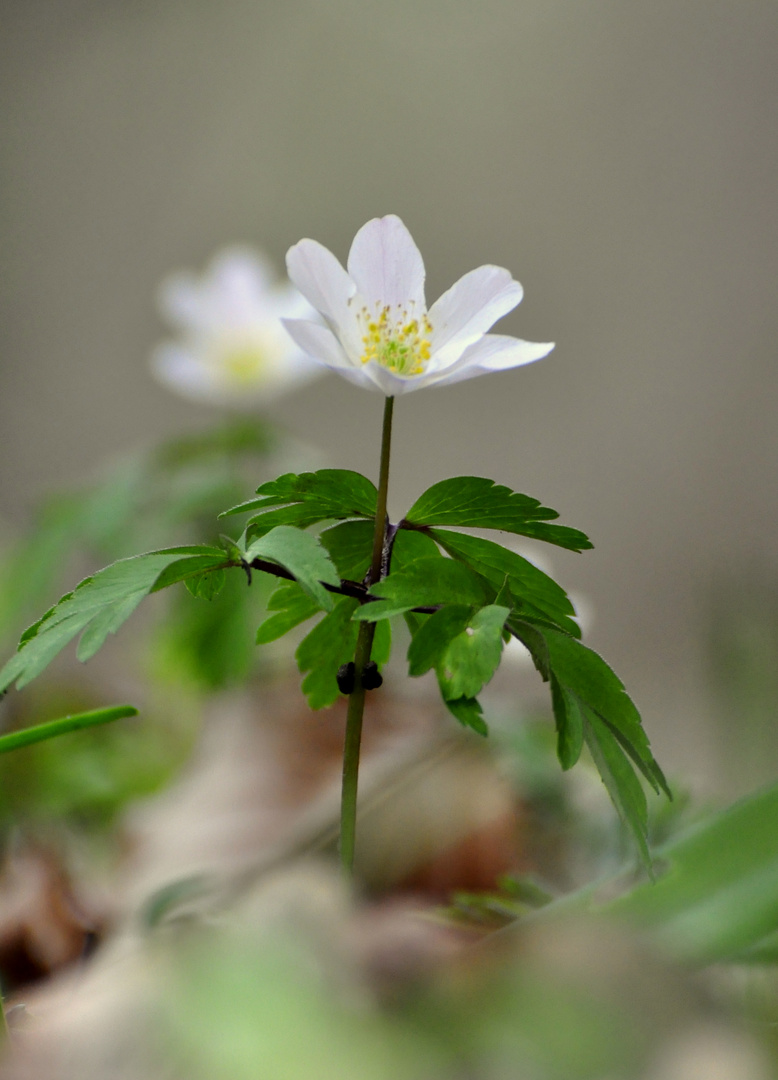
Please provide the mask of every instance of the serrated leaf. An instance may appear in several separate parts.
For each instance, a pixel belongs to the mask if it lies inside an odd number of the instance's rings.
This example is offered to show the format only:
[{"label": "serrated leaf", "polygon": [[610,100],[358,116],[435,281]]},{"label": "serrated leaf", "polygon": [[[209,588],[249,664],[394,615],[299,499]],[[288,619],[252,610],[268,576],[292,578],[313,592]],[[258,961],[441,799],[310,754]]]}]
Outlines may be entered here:
[{"label": "serrated leaf", "polygon": [[358,600],[348,597],[342,597],[333,608],[309,633],[300,644],[295,654],[300,672],[306,675],[301,686],[312,709],[318,709],[332,704],[340,694],[336,680],[337,669],[343,664],[353,660],[359,625],[351,619],[358,604]]},{"label": "serrated leaf", "polygon": [[464,630],[452,638],[444,652],[438,667],[438,680],[444,699],[474,698],[491,678],[499,665],[503,646],[503,627],[511,610],[495,605],[487,605],[473,614]]},{"label": "serrated leaf", "polygon": [[156,592],[182,581],[187,581],[235,563],[226,554],[224,550],[219,548],[210,548],[203,546],[192,546],[169,549],[170,552],[176,552],[182,557],[172,562],[162,571],[153,585],[151,591]]},{"label": "serrated leaf", "polygon": [[296,626],[310,618],[322,610],[319,604],[303,591],[297,582],[283,582],[271,595],[268,601],[268,611],[275,612],[261,623],[256,633],[256,644],[266,644],[278,639]]},{"label": "serrated leaf", "polygon": [[426,607],[441,604],[463,604],[480,608],[494,599],[495,591],[487,581],[463,564],[447,558],[435,557],[419,559],[391,572],[388,577],[377,583],[369,591],[380,600],[363,605],[355,618],[370,621],[390,617],[420,606]]},{"label": "serrated leaf", "polygon": [[[538,519],[553,519],[559,515],[554,511],[541,506],[539,500],[518,493],[487,478],[471,476],[459,476],[440,481],[428,488],[417,500],[406,515],[406,520],[416,525],[475,525],[487,527],[491,519],[499,519],[515,523]],[[479,518],[476,522],[459,520],[463,518]]]},{"label": "serrated leaf", "polygon": [[644,791],[629,762],[611,731],[593,711],[583,707],[583,735],[596,766],[610,797],[627,829],[631,832],[636,842],[641,859],[650,873],[652,864],[647,842],[647,805]]},{"label": "serrated leaf", "polygon": [[420,676],[441,663],[446,650],[452,639],[465,630],[472,613],[472,607],[460,605],[446,605],[424,619],[414,634],[408,649],[409,674],[413,677]]},{"label": "serrated leaf", "polygon": [[425,533],[411,530],[401,529],[396,534],[392,551],[391,570],[395,572],[401,570],[410,563],[423,558],[443,558],[436,543]]},{"label": "serrated leaf", "polygon": [[516,552],[484,538],[447,530],[431,529],[429,535],[449,554],[475,570],[499,588],[507,576],[512,594],[517,602],[517,614],[522,614],[522,603],[525,607],[524,614],[544,616],[573,636],[580,637],[580,629],[570,616],[575,616],[575,610],[563,588],[550,577]]},{"label": "serrated leaf", "polygon": [[481,705],[476,699],[460,698],[453,700],[444,700],[446,707],[462,725],[470,728],[485,738],[488,734],[488,728],[482,716],[483,712]]},{"label": "serrated leaf", "polygon": [[672,797],[661,769],[654,759],[637,710],[627,695],[622,683],[601,657],[576,640],[549,626],[511,618],[508,623],[509,629],[528,647],[541,674],[551,680],[552,698],[558,736],[558,755],[563,768],[572,767],[580,752],[580,733],[589,746],[604,783],[618,811],[636,836],[642,859],[647,860],[645,816],[641,808],[645,806],[645,797],[633,769],[633,763],[656,791]]},{"label": "serrated leaf", "polygon": [[327,512],[319,519],[355,517],[374,517],[376,512],[377,490],[370,480],[361,474],[351,470],[323,469],[316,472],[297,474],[289,473],[262,485],[257,490],[258,498],[247,501],[223,513],[222,517],[234,514],[266,509],[292,503],[310,503]]},{"label": "serrated leaf", "polygon": [[552,544],[559,547],[576,552],[581,552],[595,547],[586,534],[579,530],[566,526],[552,524],[542,521],[528,522],[522,529],[510,530],[528,538]]},{"label": "serrated leaf", "polygon": [[278,508],[271,509],[259,516],[250,519],[246,524],[245,535],[249,544],[281,525],[298,528],[302,530],[333,517],[329,507],[313,503],[300,503]]},{"label": "serrated leaf", "polygon": [[319,539],[328,552],[342,579],[354,581],[362,581],[371,563],[374,526],[372,521],[364,520],[350,520],[330,527],[321,532]]},{"label": "serrated leaf", "polygon": [[515,492],[486,478],[465,476],[451,478],[437,483],[423,493],[406,515],[405,521],[416,526],[455,525],[469,527],[498,529],[536,538],[578,551],[592,547],[591,543],[582,532],[562,526],[548,526],[543,523],[558,516],[557,512],[541,505],[537,499]]},{"label": "serrated leaf", "polygon": [[185,578],[185,585],[193,597],[212,601],[221,591],[225,583],[226,577],[224,569],[218,568],[197,576]]},{"label": "serrated leaf", "polygon": [[240,564],[244,557],[244,552],[235,540],[224,534],[220,534],[218,543],[232,563]]},{"label": "serrated leaf", "polygon": [[250,544],[245,557],[248,564],[255,558],[262,558],[277,563],[292,574],[303,590],[323,609],[331,611],[334,605],[333,599],[322,583],[338,586],[341,578],[326,551],[315,536],[298,529],[287,526],[279,526]]},{"label": "serrated leaf", "polygon": [[548,647],[550,667],[562,687],[574,693],[582,704],[596,713],[613,731],[615,736],[654,789],[672,797],[664,775],[652,755],[648,738],[643,730],[639,714],[621,682],[612,670],[597,653],[577,641],[553,629],[543,627],[541,631]]},{"label": "serrated leaf", "polygon": [[40,627],[52,616],[56,608],[60,605],[71,599],[73,592],[63,595],[58,602],[58,603],[49,608],[39,619],[24,630],[20,637],[18,650],[28,641],[36,636]]},{"label": "serrated leaf", "polygon": [[403,618],[407,626],[412,638],[416,635],[424,624],[431,616],[427,614],[417,613],[410,611],[403,612]]},{"label": "serrated leaf", "polygon": [[77,659],[82,662],[88,661],[103,645],[109,634],[115,633],[134,611],[147,594],[146,590],[138,590],[128,596],[105,607],[96,614],[86,626],[79,640],[76,652]]},{"label": "serrated leaf", "polygon": [[579,700],[575,694],[561,686],[558,679],[552,675],[551,680],[552,703],[557,732],[557,755],[563,770],[568,770],[574,766],[579,759],[583,744],[584,734],[583,714]]},{"label": "serrated leaf", "polygon": [[4,689],[14,682],[21,688],[43,671],[54,658],[77,634],[84,631],[78,652],[80,660],[90,658],[103,643],[107,635],[116,631],[146,595],[176,581],[204,572],[225,561],[224,552],[217,549],[193,546],[167,549],[121,560],[81,582],[73,592],[67,594],[23,635],[17,652],[0,671],[0,689]]},{"label": "serrated leaf", "polygon": [[533,661],[535,667],[545,682],[549,681],[551,677],[551,672],[548,645],[537,623],[510,617],[507,624],[509,630],[528,650]]}]

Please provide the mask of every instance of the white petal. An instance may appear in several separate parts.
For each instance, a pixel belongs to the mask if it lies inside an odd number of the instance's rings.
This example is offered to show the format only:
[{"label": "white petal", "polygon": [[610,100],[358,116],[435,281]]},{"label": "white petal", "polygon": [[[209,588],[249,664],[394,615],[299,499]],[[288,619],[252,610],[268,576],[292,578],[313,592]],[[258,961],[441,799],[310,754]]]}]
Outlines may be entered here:
[{"label": "white petal", "polygon": [[268,298],[269,302],[268,307],[272,307],[272,317],[276,319],[287,318],[295,318],[308,319],[315,318],[316,313],[313,307],[291,283],[277,286],[273,289]]},{"label": "white petal", "polygon": [[287,251],[286,261],[289,277],[293,283],[319,313],[323,316],[336,332],[350,322],[357,321],[350,309],[349,301],[356,291],[356,286],[334,255],[315,240],[303,239]]},{"label": "white petal", "polygon": [[440,354],[440,359],[446,362],[453,361],[462,350],[475,342],[500,318],[517,306],[524,294],[521,285],[513,279],[509,271],[501,267],[486,265],[467,273],[435,302],[428,313],[433,329],[431,345],[433,356]]},{"label": "white petal", "polygon": [[475,344],[470,346],[455,363],[448,368],[432,373],[428,381],[440,384],[449,384],[465,380],[483,374],[506,370],[539,360],[549,354],[554,347],[554,343],[535,343],[501,335],[485,335]]},{"label": "white petal", "polygon": [[336,337],[328,327],[309,320],[287,319],[282,319],[282,324],[295,342],[308,356],[321,363],[337,370],[351,366],[349,360]]},{"label": "white petal", "polygon": [[213,282],[221,287],[255,295],[262,295],[273,286],[276,276],[273,266],[263,253],[238,245],[234,245],[223,249],[214,256],[208,267],[208,273]]},{"label": "white petal", "polygon": [[204,309],[203,290],[197,277],[192,273],[181,272],[169,275],[162,280],[157,291],[157,305],[161,315],[175,326],[185,330],[200,329],[210,324],[210,313]]},{"label": "white petal", "polygon": [[406,226],[396,214],[373,219],[358,231],[352,244],[348,259],[348,271],[360,292],[371,308],[385,305],[406,307],[413,306],[420,315],[425,309],[424,285],[425,269],[421,255]]},{"label": "white petal", "polygon": [[462,360],[467,363],[475,363],[480,367],[489,371],[502,371],[536,361],[548,355],[555,348],[555,343],[537,343],[502,335],[485,335],[481,341],[467,349]]},{"label": "white petal", "polygon": [[346,355],[339,341],[329,328],[307,320],[283,319],[282,323],[298,346],[318,363],[333,370],[353,384],[366,388],[373,388],[373,384],[360,366],[355,366]]},{"label": "white petal", "polygon": [[374,389],[378,389],[387,396],[397,396],[421,388],[418,377],[409,376],[405,377],[396,374],[374,361],[371,361],[361,369]]},{"label": "white petal", "polygon": [[215,376],[213,369],[199,363],[192,353],[170,342],[156,347],[150,359],[151,368],[157,378],[171,388],[188,398],[199,401],[212,401],[218,390],[218,380]]}]

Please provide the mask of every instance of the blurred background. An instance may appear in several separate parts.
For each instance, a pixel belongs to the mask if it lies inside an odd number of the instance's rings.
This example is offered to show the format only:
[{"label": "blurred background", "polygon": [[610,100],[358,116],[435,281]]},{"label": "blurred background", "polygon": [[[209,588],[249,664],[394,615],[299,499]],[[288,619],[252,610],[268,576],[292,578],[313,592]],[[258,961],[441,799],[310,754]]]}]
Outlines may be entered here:
[{"label": "blurred background", "polygon": [[[697,787],[748,786],[775,774],[776,623],[777,304],[775,64],[778,8],[767,0],[662,0],[640,5],[614,0],[453,3],[433,0],[303,2],[143,0],[4,0],[2,47],[3,244],[0,522],[7,537],[22,529],[43,494],[80,483],[105,459],[210,425],[214,412],[170,395],[149,376],[148,354],[165,333],[153,302],[158,283],[171,269],[201,269],[216,249],[235,241],[261,246],[282,269],[285,250],[304,235],[316,238],[345,259],[353,234],[369,217],[395,212],[406,221],[426,260],[430,301],[464,272],[487,261],[508,267],[525,286],[525,301],[499,329],[532,340],[558,342],[550,358],[524,369],[403,398],[398,407],[390,508],[398,516],[426,485],[457,472],[484,475],[540,498],[595,541],[593,553],[553,555],[555,575],[594,612],[588,641],[611,662],[640,706],[659,761]],[[381,400],[329,376],[279,400],[270,418],[320,450],[321,463],[376,473]],[[733,749],[721,733],[734,726],[742,743],[752,723],[759,750],[731,781]]]}]

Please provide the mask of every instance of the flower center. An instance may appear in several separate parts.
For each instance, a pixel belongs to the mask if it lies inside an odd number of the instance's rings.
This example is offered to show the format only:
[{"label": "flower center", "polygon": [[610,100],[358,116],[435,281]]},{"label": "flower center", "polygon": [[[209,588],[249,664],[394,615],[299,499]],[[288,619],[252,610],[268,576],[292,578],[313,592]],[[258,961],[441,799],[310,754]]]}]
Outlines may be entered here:
[{"label": "flower center", "polygon": [[260,377],[267,365],[267,357],[259,348],[250,346],[237,347],[224,354],[222,360],[223,366],[230,379],[236,382],[248,384],[255,382]]},{"label": "flower center", "polygon": [[364,307],[361,314],[363,350],[361,360],[364,365],[373,360],[391,372],[404,376],[411,376],[423,373],[430,358],[432,327],[425,312],[420,318],[398,307],[393,310],[387,305],[372,314]]}]

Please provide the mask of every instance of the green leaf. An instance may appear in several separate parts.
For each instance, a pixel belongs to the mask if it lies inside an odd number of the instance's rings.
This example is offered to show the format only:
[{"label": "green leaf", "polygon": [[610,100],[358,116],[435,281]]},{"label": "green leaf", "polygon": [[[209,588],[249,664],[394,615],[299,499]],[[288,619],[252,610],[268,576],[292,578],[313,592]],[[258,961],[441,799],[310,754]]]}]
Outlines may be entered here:
[{"label": "green leaf", "polygon": [[403,618],[407,626],[412,638],[416,635],[424,624],[431,616],[427,614],[417,613],[410,611],[403,612]]},{"label": "green leaf", "polygon": [[580,629],[570,616],[575,616],[575,610],[563,588],[529,561],[518,554],[492,541],[468,534],[431,529],[430,535],[447,553],[466,564],[500,588],[507,575],[511,592],[516,602],[517,613],[545,617],[575,637],[580,637]]},{"label": "green leaf", "polygon": [[389,620],[384,620],[376,624],[371,653],[371,658],[378,666],[380,670],[389,659],[391,654],[392,640],[391,624]]},{"label": "green leaf", "polygon": [[323,469],[316,472],[298,474],[288,473],[257,488],[258,499],[249,500],[225,512],[221,516],[267,509],[293,503],[307,503],[323,513],[317,520],[329,518],[374,517],[376,512],[377,490],[370,480],[361,474],[351,470]]},{"label": "green leaf", "polygon": [[440,556],[419,559],[397,570],[393,570],[388,577],[375,584],[370,591],[372,595],[379,597],[378,601],[363,605],[355,618],[370,621],[390,617],[420,606],[432,606],[440,604],[463,604],[480,608],[494,599],[495,591],[488,581],[461,563]]},{"label": "green leaf", "polygon": [[185,556],[168,564],[153,584],[151,591],[156,592],[182,581],[189,581],[202,575],[206,575],[215,569],[219,569],[235,564],[222,548],[211,548],[203,546],[191,546],[168,549],[169,552]]},{"label": "green leaf", "polygon": [[491,678],[499,665],[503,646],[503,628],[511,610],[495,605],[488,605],[477,611],[469,620],[465,629],[451,640],[444,652],[438,667],[438,679],[444,699],[474,698]]},{"label": "green leaf", "polygon": [[[529,650],[538,669],[545,680],[555,677],[558,683],[557,697],[552,697],[555,707],[560,709],[557,719],[558,729],[564,726],[568,698],[560,699],[558,690],[574,694],[579,706],[587,706],[597,713],[654,789],[672,798],[666,779],[653,756],[637,710],[617,676],[597,653],[552,627],[534,621],[516,619],[512,615],[508,622],[508,628]],[[567,760],[569,750],[563,753]]]},{"label": "green leaf", "polygon": [[230,562],[236,565],[240,565],[244,557],[244,552],[232,538],[222,533],[219,537],[219,543]]},{"label": "green leaf", "polygon": [[482,717],[483,709],[477,700],[463,697],[455,700],[444,699],[447,708],[463,726],[469,727],[477,733],[485,737],[488,735],[488,728]]},{"label": "green leaf", "polygon": [[340,578],[326,551],[315,536],[298,529],[287,526],[278,526],[264,536],[252,542],[247,550],[245,558],[249,564],[255,557],[273,561],[292,573],[303,590],[322,608],[328,611],[333,610],[334,600],[322,583],[339,586]]},{"label": "green leaf", "polygon": [[79,641],[76,652],[77,659],[82,662],[87,662],[101,648],[109,634],[115,633],[133,612],[146,595],[146,591],[136,591],[128,596],[105,607],[96,614],[84,629]]},{"label": "green leaf", "polygon": [[640,808],[646,803],[639,781],[633,772],[632,764],[638,769],[656,791],[672,796],[662,771],[653,756],[638,713],[619,679],[597,653],[552,627],[528,620],[512,618],[507,621],[509,630],[527,646],[539,671],[551,683],[552,701],[557,729],[557,752],[563,769],[569,769],[579,758],[582,738],[587,742],[606,787],[618,811],[635,835],[641,833],[638,844],[642,858],[647,859],[645,815]]},{"label": "green leaf", "polygon": [[582,531],[565,526],[538,521],[529,523],[521,529],[509,530],[532,539],[552,544],[565,549],[577,552],[592,549],[594,545]]},{"label": "green leaf", "polygon": [[556,676],[551,675],[551,684],[552,702],[557,731],[557,755],[563,770],[569,770],[577,763],[583,746],[584,730],[584,720],[582,708],[576,695],[562,686]]},{"label": "green leaf", "polygon": [[189,592],[196,598],[212,600],[220,593],[225,583],[226,577],[224,569],[219,568],[185,580],[185,584]]},{"label": "green leaf", "polygon": [[577,551],[592,547],[591,543],[582,532],[562,526],[550,526],[544,523],[559,516],[557,512],[540,504],[538,500],[515,492],[486,478],[465,476],[451,478],[437,483],[423,493],[406,515],[405,521],[415,526],[453,525],[497,529],[544,540]]},{"label": "green leaf", "polygon": [[610,797],[627,829],[631,832],[635,839],[642,861],[651,873],[651,859],[647,843],[647,805],[644,791],[630,764],[608,726],[591,709],[583,708],[583,732],[584,738]]},{"label": "green leaf", "polygon": [[81,582],[73,592],[66,595],[22,635],[18,651],[0,671],[0,691],[15,682],[20,689],[44,670],[65,645],[83,631],[77,655],[83,660],[92,656],[103,643],[108,634],[115,632],[148,593],[196,574],[207,573],[220,564],[225,565],[225,552],[213,548],[192,546],[167,549],[121,560]]},{"label": "green leaf", "polygon": [[320,605],[301,589],[297,582],[283,582],[272,594],[268,601],[268,610],[274,612],[260,624],[256,634],[256,642],[259,646],[276,640],[301,623],[312,617],[321,610]]},{"label": "green leaf", "polygon": [[[438,482],[426,490],[413,505],[406,516],[407,521],[416,525],[474,525],[488,527],[493,519],[506,520],[510,523],[522,523],[528,520],[552,519],[558,516],[555,511],[541,506],[539,501],[528,496],[519,494],[486,478],[470,476],[458,476]],[[461,519],[478,518],[475,521]]]},{"label": "green leaf", "polygon": [[299,503],[269,510],[258,517],[250,519],[246,526],[245,535],[249,543],[258,538],[263,536],[275,528],[282,525],[297,528],[302,530],[334,516],[326,506],[310,503]]},{"label": "green leaf", "polygon": [[353,660],[359,626],[351,618],[358,604],[358,600],[343,596],[334,607],[309,633],[300,644],[296,652],[296,657],[300,672],[306,674],[301,686],[312,709],[318,709],[332,704],[340,694],[336,680],[337,669],[343,664]]},{"label": "green leaf", "polygon": [[0,736],[0,754],[75,731],[138,715],[138,710],[129,704],[92,710],[49,721],[32,727]]},{"label": "green leaf", "polygon": [[342,579],[361,582],[371,564],[374,526],[372,521],[362,520],[352,520],[339,523],[322,531],[319,538],[322,544],[326,548]]},{"label": "green leaf", "polygon": [[423,558],[443,558],[436,543],[423,532],[401,529],[396,534],[392,550],[391,571],[395,572],[401,570],[410,563]]},{"label": "green leaf", "polygon": [[408,649],[409,673],[413,677],[420,676],[441,663],[446,650],[453,639],[467,628],[472,612],[472,607],[460,605],[445,605],[434,613],[426,617],[414,634]]},{"label": "green leaf", "polygon": [[540,627],[535,621],[531,623],[511,616],[507,624],[509,630],[529,651],[535,667],[544,681],[548,682],[551,678],[551,672],[548,645]]},{"label": "green leaf", "polygon": [[553,629],[543,628],[542,633],[548,646],[551,669],[561,686],[575,694],[581,703],[595,712],[612,730],[613,734],[654,789],[672,797],[664,775],[652,755],[648,738],[643,730],[639,714],[618,677],[598,654],[580,643]]}]

